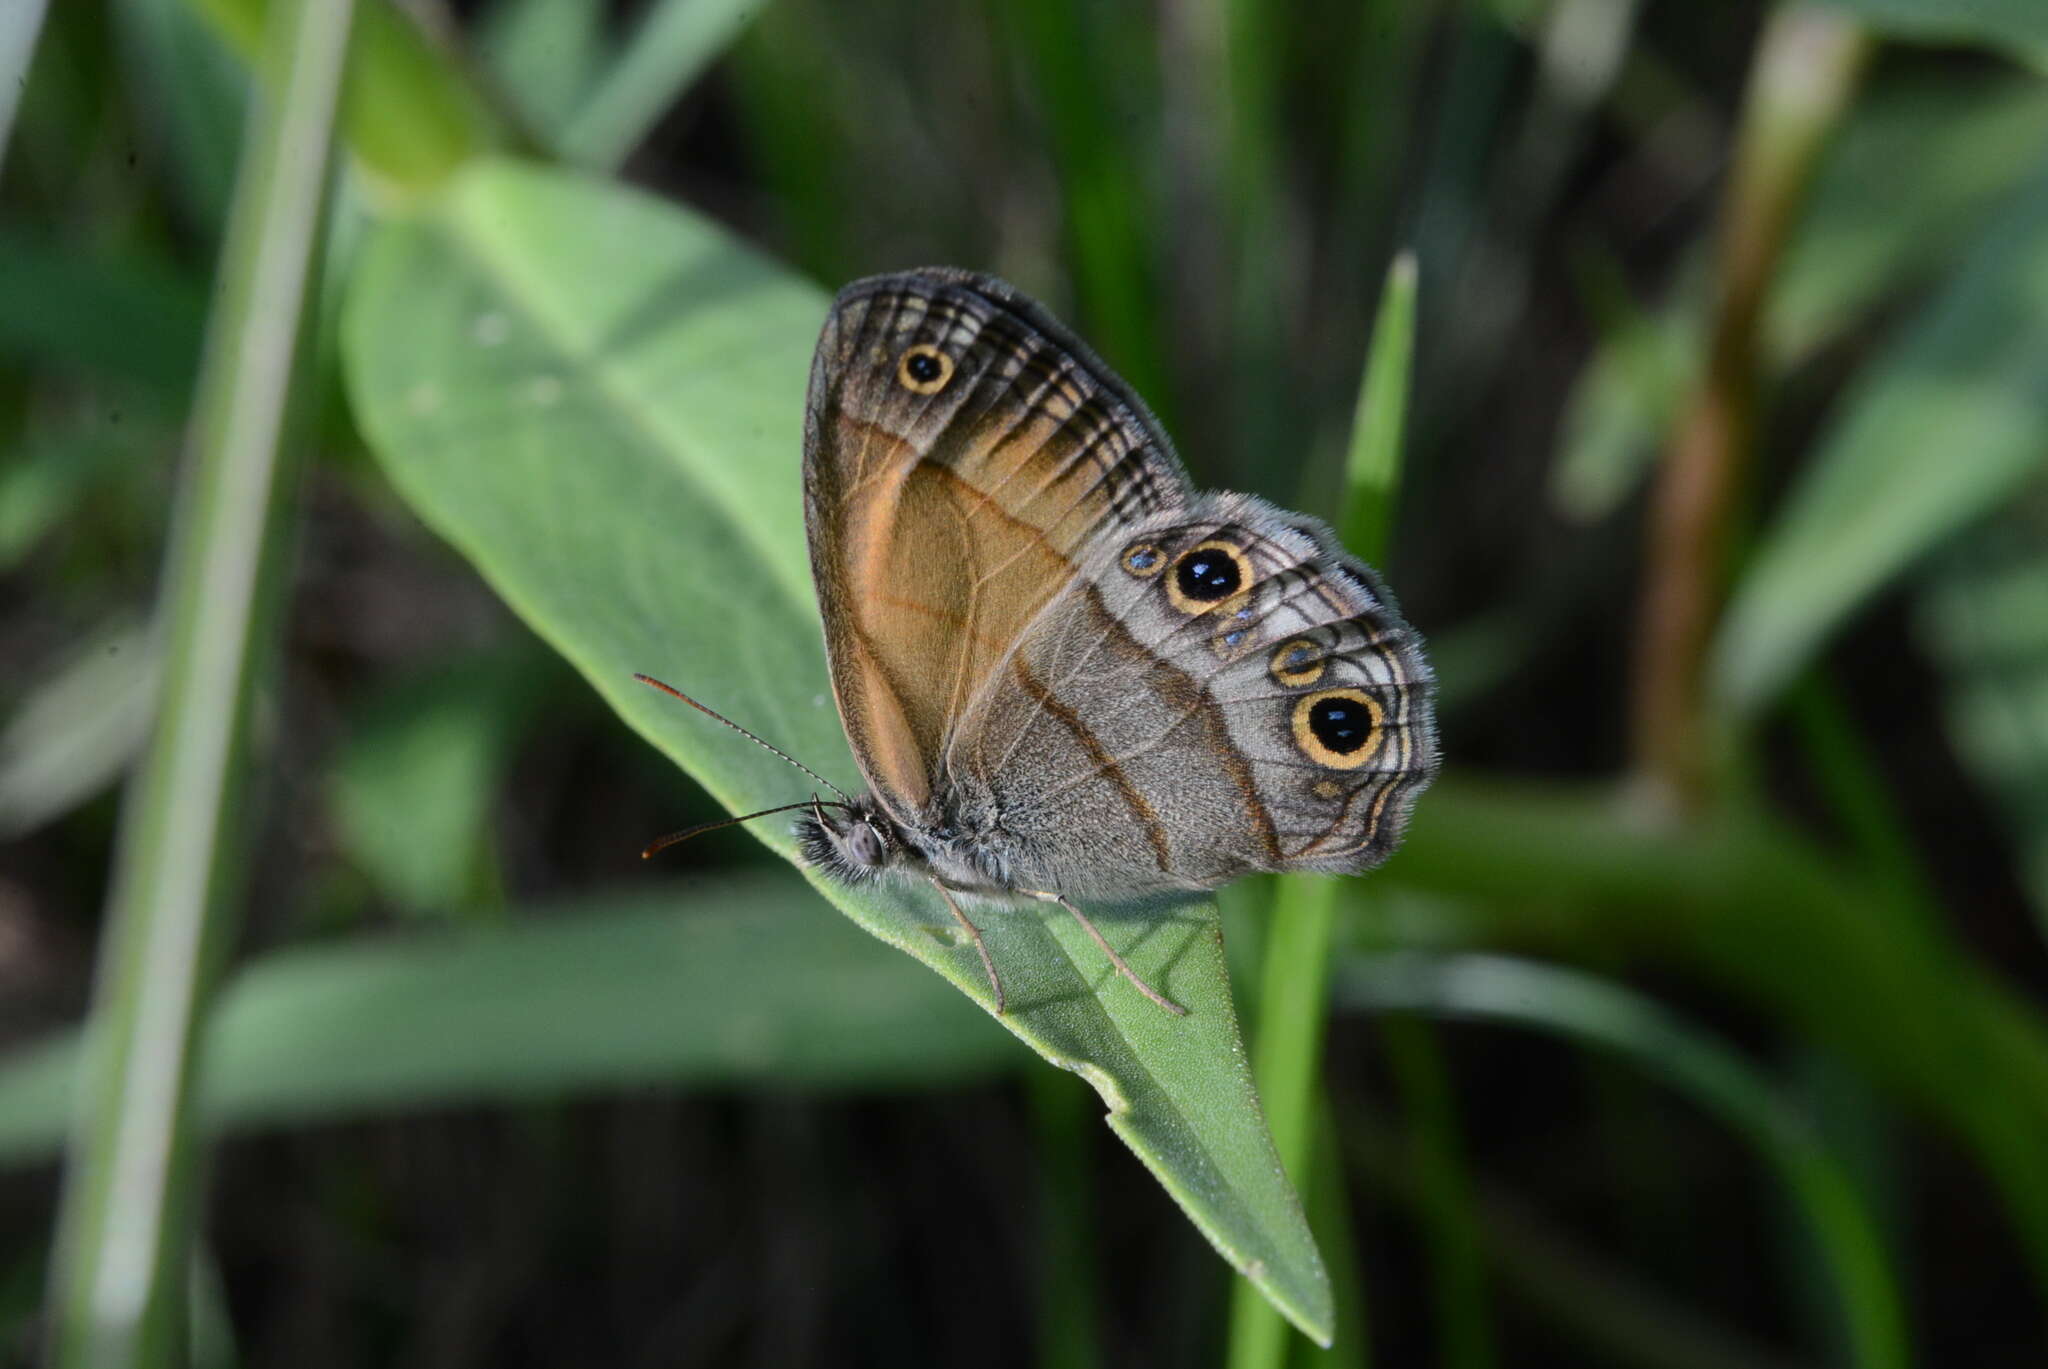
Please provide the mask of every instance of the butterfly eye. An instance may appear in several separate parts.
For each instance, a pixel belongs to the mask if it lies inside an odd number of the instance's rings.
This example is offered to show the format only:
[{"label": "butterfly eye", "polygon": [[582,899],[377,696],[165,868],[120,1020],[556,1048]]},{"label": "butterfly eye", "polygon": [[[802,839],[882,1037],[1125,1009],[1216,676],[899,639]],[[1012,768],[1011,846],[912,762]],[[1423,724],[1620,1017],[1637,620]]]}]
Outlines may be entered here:
[{"label": "butterfly eye", "polygon": [[954,374],[955,366],[951,357],[932,344],[918,344],[905,350],[899,359],[897,370],[899,383],[916,394],[931,395],[944,388]]},{"label": "butterfly eye", "polygon": [[1317,644],[1307,639],[1297,638],[1282,644],[1274,653],[1270,662],[1270,672],[1277,682],[1287,687],[1301,687],[1315,684],[1325,672],[1326,663]]},{"label": "butterfly eye", "polygon": [[1121,558],[1121,565],[1130,574],[1144,578],[1149,578],[1157,574],[1164,565],[1164,554],[1155,546],[1148,543],[1136,543],[1126,549]]},{"label": "butterfly eye", "polygon": [[1292,732],[1298,748],[1313,761],[1330,768],[1344,770],[1359,768],[1373,757],[1381,734],[1384,715],[1381,705],[1360,689],[1335,687],[1302,697],[1295,705],[1292,716]]},{"label": "butterfly eye", "polygon": [[1168,586],[1170,596],[1176,608],[1191,615],[1207,612],[1215,605],[1239,593],[1250,578],[1244,555],[1235,545],[1219,540],[1211,540],[1199,544],[1179,558]]}]

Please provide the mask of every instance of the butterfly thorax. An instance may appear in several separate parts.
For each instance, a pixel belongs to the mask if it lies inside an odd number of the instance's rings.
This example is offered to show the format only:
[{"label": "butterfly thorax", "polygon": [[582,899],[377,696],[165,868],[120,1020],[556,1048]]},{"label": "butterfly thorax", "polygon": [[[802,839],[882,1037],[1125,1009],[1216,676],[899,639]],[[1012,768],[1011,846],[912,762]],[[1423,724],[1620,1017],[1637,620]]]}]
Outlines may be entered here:
[{"label": "butterfly thorax", "polygon": [[1019,892],[1011,870],[1011,846],[994,813],[982,805],[964,804],[922,815],[910,822],[898,822],[873,794],[864,794],[851,802],[820,810],[796,823],[796,836],[806,861],[834,878],[857,884],[891,874],[934,878],[951,889],[999,898]]}]

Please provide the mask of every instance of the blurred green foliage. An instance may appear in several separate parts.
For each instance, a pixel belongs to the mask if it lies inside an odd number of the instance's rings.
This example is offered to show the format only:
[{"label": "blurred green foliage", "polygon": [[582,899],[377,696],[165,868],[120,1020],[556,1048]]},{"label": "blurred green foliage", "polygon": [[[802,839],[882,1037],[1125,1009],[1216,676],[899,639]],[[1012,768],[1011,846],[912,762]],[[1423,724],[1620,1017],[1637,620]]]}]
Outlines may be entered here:
[{"label": "blurred green foliage", "polygon": [[[1396,251],[1417,259],[1413,377],[1388,572],[1443,674],[1448,778],[1422,801],[1410,850],[1338,897],[1311,1227],[1334,1272],[1345,1363],[2000,1365],[2041,1359],[2048,1274],[2048,413],[2048,29],[2034,0],[1863,0],[1797,12],[1872,44],[1812,172],[1787,189],[1757,317],[1729,326],[1730,156],[1772,133],[1747,93],[1782,10],[1567,0],[967,6],[513,0],[403,7],[363,0],[343,129],[350,163],[329,236],[325,339],[350,299],[348,364],[303,363],[321,396],[279,668],[255,710],[248,929],[207,1036],[200,1117],[226,1148],[214,1168],[195,1324],[243,1362],[1213,1362],[1228,1341],[1220,1265],[1049,1074],[925,969],[847,928],[757,843],[721,832],[643,872],[639,842],[800,778],[634,689],[622,671],[665,673],[840,780],[851,775],[818,674],[793,477],[801,377],[823,290],[865,271],[943,260],[1001,272],[1072,320],[1166,415],[1198,480],[1336,513],[1371,322]],[[0,1360],[35,1343],[77,1020],[99,937],[119,779],[145,738],[156,663],[145,631],[237,159],[259,0],[107,0],[0,27],[0,69],[29,73],[0,129],[0,1149]],[[1731,545],[1694,570],[1715,628],[1695,669],[1708,792],[1674,808],[1630,736],[1631,651],[1658,612],[1646,517],[1709,376],[1709,338],[1755,380],[1754,422],[1729,446]],[[1254,884],[1223,895],[1225,941],[1252,1036],[1285,966],[1262,961],[1272,891]],[[430,419],[461,440],[463,467],[431,476],[402,427]],[[464,270],[524,311],[436,313]],[[712,265],[650,283],[675,235],[698,235]],[[492,176],[563,186],[558,199],[491,197]],[[393,264],[454,222],[466,250]],[[971,955],[923,941],[972,990]],[[478,169],[504,154],[581,169]],[[700,792],[618,718],[691,766]]]}]

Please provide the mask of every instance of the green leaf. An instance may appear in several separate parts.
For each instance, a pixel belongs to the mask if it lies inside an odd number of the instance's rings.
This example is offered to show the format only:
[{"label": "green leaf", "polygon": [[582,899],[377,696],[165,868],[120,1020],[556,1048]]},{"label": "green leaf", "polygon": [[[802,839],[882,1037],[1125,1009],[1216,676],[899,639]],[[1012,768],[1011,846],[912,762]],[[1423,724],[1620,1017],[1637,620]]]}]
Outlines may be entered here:
[{"label": "green leaf", "polygon": [[[825,298],[696,217],[601,181],[498,163],[460,176],[432,218],[388,227],[366,248],[343,323],[345,362],[359,420],[399,490],[629,722],[735,812],[801,798],[814,786],[763,749],[632,681],[635,670],[665,678],[848,785],[854,776],[829,694],[804,549],[799,482],[803,393]],[[1089,910],[1138,971],[1193,1011],[1173,1019],[1117,978],[1072,918],[1027,910],[985,914],[981,924],[1011,1000],[1002,1024],[1055,1063],[1085,1075],[1109,1105],[1109,1121],[1219,1249],[1312,1336],[1329,1337],[1329,1289],[1295,1197],[1276,1161],[1242,1054],[1213,903]],[[985,1008],[993,1004],[979,960],[935,894],[917,888],[819,886],[863,928],[930,965]],[[772,849],[795,858],[786,822],[753,828]]]},{"label": "green leaf", "polygon": [[1882,33],[1901,39],[1929,42],[1978,42],[2007,49],[2014,54],[2037,62],[2048,57],[2048,7],[2035,0],[1827,0],[1831,5],[1850,12]]},{"label": "green leaf", "polygon": [[1918,559],[2011,494],[2048,449],[2048,180],[2040,181],[1993,225],[1942,292],[1894,345],[1865,371],[1847,396],[1736,586],[1715,652],[1713,686],[1725,705],[1751,715],[1777,695],[1843,621]]},{"label": "green leaf", "polygon": [[[924,1087],[984,1077],[1018,1058],[1004,1037],[932,977],[826,914],[793,875],[770,873],[588,900],[524,915],[509,925],[452,933],[366,938],[280,950],[248,963],[224,989],[206,1036],[199,1111],[204,1126],[217,1131],[538,1098],[651,1084],[706,1086],[755,1083],[848,1089]],[[38,1162],[55,1152],[67,1120],[79,1046],[76,1032],[15,1051],[0,1067],[0,1163]]]}]

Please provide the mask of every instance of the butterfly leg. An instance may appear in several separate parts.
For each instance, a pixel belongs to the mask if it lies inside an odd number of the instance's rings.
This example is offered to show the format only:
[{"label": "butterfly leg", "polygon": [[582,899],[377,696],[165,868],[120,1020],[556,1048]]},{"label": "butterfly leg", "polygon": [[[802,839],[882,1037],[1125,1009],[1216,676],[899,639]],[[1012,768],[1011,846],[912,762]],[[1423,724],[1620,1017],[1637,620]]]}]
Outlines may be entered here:
[{"label": "butterfly leg", "polygon": [[938,890],[958,924],[968,934],[981,958],[995,997],[997,1016],[1006,1013],[1006,997],[1004,989],[980,931],[966,916],[953,897],[951,891],[936,879],[931,879],[933,887]]},{"label": "butterfly leg", "polygon": [[1056,902],[1068,910],[1076,919],[1121,975],[1149,999],[1175,1015],[1185,1016],[1189,1011],[1165,997],[1135,973],[1116,950],[1112,948],[1087,916],[1078,907],[1061,895],[1051,892],[1020,890],[1019,892],[1042,901]]}]

